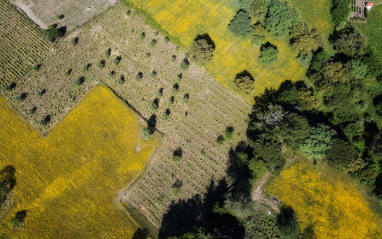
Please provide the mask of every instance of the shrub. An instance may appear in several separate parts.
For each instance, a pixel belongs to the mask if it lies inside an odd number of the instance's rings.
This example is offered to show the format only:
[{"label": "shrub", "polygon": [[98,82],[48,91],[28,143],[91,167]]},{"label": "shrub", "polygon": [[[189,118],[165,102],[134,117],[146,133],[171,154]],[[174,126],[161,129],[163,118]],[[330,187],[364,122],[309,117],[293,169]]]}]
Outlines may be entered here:
[{"label": "shrub", "polygon": [[227,141],[231,141],[231,140],[233,136],[234,128],[231,126],[227,126],[225,132],[225,137]]},{"label": "shrub", "polygon": [[264,6],[265,14],[264,25],[271,35],[282,36],[288,34],[292,27],[298,24],[299,19],[299,15],[297,11],[293,8],[289,6],[286,2],[279,0],[264,0]]},{"label": "shrub", "polygon": [[141,132],[140,135],[141,139],[145,141],[149,141],[151,139],[152,135],[152,134],[148,128],[144,128]]},{"label": "shrub", "polygon": [[52,43],[57,39],[64,36],[66,32],[66,27],[63,27],[57,28],[57,24],[55,24],[48,26],[48,29],[44,30],[43,31],[43,32],[45,36],[46,40]]},{"label": "shrub", "polygon": [[164,40],[166,44],[167,43],[170,42],[170,39],[167,37],[166,36]]},{"label": "shrub", "polygon": [[264,64],[269,64],[277,60],[279,52],[276,46],[273,45],[268,42],[266,44],[262,45],[260,50],[261,52],[259,58]]},{"label": "shrub", "polygon": [[237,88],[244,91],[248,93],[250,92],[255,88],[254,83],[255,81],[251,75],[247,70],[237,74],[234,80],[234,83]]},{"label": "shrub", "polygon": [[151,110],[155,110],[154,111],[158,109],[159,105],[159,99],[157,98],[155,99],[154,100],[151,105]]},{"label": "shrub", "polygon": [[174,62],[176,61],[176,55],[172,55],[171,59],[173,63]]},{"label": "shrub", "polygon": [[233,18],[228,26],[228,29],[232,32],[234,36],[239,37],[246,37],[252,34],[253,28],[251,18],[249,17],[249,13],[243,10],[239,10],[236,14],[234,18]]},{"label": "shrub", "polygon": [[203,64],[205,64],[212,60],[214,49],[215,51],[215,45],[214,43],[208,34],[204,34],[202,35],[198,35],[193,41],[190,47],[191,54],[192,58],[193,59]]},{"label": "shrub", "polygon": [[157,41],[158,40],[155,39],[151,40],[150,45],[152,47],[154,47],[156,45]]},{"label": "shrub", "polygon": [[100,60],[102,61],[98,62],[97,66],[101,69],[103,69],[105,66],[105,60]]},{"label": "shrub", "polygon": [[109,77],[114,77],[116,73],[114,72],[116,71],[110,71],[109,73]]},{"label": "shrub", "polygon": [[174,150],[172,158],[173,163],[174,162],[179,162],[181,160],[183,153],[182,149],[180,147],[178,148],[175,150]]},{"label": "shrub", "polygon": [[75,81],[75,84],[78,86],[82,85],[85,81],[85,79],[82,75],[80,78]]},{"label": "shrub", "polygon": [[71,68],[69,69],[65,72],[65,76],[69,76],[71,74],[72,70]]},{"label": "shrub", "polygon": [[119,64],[122,58],[121,56],[117,56],[113,61],[114,64],[117,65]]},{"label": "shrub", "polygon": [[108,48],[107,51],[106,49],[104,53],[107,58],[110,57],[111,53],[111,48]]},{"label": "shrub", "polygon": [[89,63],[81,70],[84,72],[88,71],[91,66],[91,63]]},{"label": "shrub", "polygon": [[163,118],[164,120],[168,120],[169,116],[171,112],[169,109],[166,109],[165,114],[164,112]]},{"label": "shrub", "polygon": [[65,16],[62,14],[58,15],[56,17],[57,20],[62,20]]},{"label": "shrub", "polygon": [[79,38],[77,37],[71,39],[71,44],[74,46],[78,44]]},{"label": "shrub", "polygon": [[179,90],[179,85],[180,84],[176,83],[173,85],[172,92],[173,94],[177,94]]},{"label": "shrub", "polygon": [[184,58],[182,62],[181,63],[180,68],[183,70],[187,70],[189,67],[190,63],[188,59]]},{"label": "shrub", "polygon": [[10,224],[14,226],[14,227],[18,227],[22,225],[27,214],[27,210],[21,210],[23,211],[18,211],[15,215],[15,217],[10,220]]},{"label": "shrub", "polygon": [[136,80],[139,81],[143,78],[143,73],[142,72],[138,72],[136,76],[135,77]]},{"label": "shrub", "polygon": [[123,75],[121,75],[118,80],[118,83],[121,84],[125,83],[125,76]]},{"label": "shrub", "polygon": [[216,141],[216,142],[218,146],[222,146],[225,141],[225,139],[223,135],[219,135]]},{"label": "shrub", "polygon": [[189,94],[185,94],[183,98],[183,102],[186,103],[188,103],[189,99]]}]

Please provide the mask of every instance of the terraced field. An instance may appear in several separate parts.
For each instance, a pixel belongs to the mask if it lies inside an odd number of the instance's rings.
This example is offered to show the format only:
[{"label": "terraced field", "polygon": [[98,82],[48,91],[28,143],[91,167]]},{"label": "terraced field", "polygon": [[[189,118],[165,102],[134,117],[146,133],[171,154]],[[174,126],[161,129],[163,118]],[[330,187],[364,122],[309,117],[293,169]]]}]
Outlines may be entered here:
[{"label": "terraced field", "polygon": [[[98,86],[55,128],[47,138],[43,138],[11,109],[1,97],[0,102],[0,169],[10,164],[16,168],[16,187],[12,190],[13,196],[5,203],[9,206],[0,210],[0,237],[9,238],[131,238],[136,228],[136,224],[132,221],[118,203],[116,198],[118,191],[132,182],[144,168],[147,161],[159,143],[160,137],[156,132],[151,142],[143,142],[138,136],[145,123],[133,110],[129,108],[109,90],[103,86]],[[16,212],[23,210],[27,210],[24,227],[18,229],[11,226],[9,222]],[[4,218],[4,210],[8,212]],[[136,152],[138,146],[142,149]]]},{"label": "terraced field", "polygon": [[133,4],[146,12],[168,32],[174,37],[178,39],[185,47],[189,47],[195,37],[200,34],[208,33],[215,43],[216,47],[212,61],[205,66],[217,80],[231,89],[236,90],[233,81],[237,73],[248,70],[255,79],[255,90],[249,94],[242,94],[248,102],[253,102],[253,96],[261,94],[268,87],[277,87],[284,79],[290,79],[293,81],[303,79],[305,74],[305,68],[299,64],[295,58],[295,54],[288,45],[287,39],[279,39],[268,36],[267,40],[278,47],[280,51],[278,60],[270,65],[266,66],[257,59],[260,54],[260,49],[251,44],[250,38],[243,39],[234,37],[232,33],[227,29],[228,25],[236,13],[232,6],[233,0],[215,0],[193,1],[182,0],[174,2],[167,0],[163,1],[141,0],[132,0]]},{"label": "terraced field", "polygon": [[0,0],[0,22],[2,23],[0,26],[0,69],[0,88],[9,88],[13,82],[23,76],[37,64],[40,64],[41,60],[54,51],[54,46],[44,40],[44,36],[38,26],[29,19],[24,16],[20,11],[6,0]]},{"label": "terraced field", "polygon": [[[46,135],[52,130],[53,136],[64,118],[79,103],[93,87],[101,82],[110,88],[120,97],[125,100],[146,119],[155,119],[157,129],[165,134],[163,142],[152,157],[151,162],[143,175],[127,190],[121,193],[120,198],[129,209],[139,209],[138,219],[143,219],[148,227],[154,231],[158,229],[163,215],[172,201],[180,199],[172,191],[174,180],[182,180],[181,194],[183,199],[204,193],[213,175],[215,181],[225,176],[228,150],[240,140],[244,139],[251,105],[219,83],[202,67],[192,62],[186,70],[181,69],[180,64],[186,56],[185,52],[145,23],[145,18],[137,13],[135,9],[119,3],[83,27],[72,32],[57,43],[57,53],[44,60],[40,69],[29,73],[23,78],[18,79],[16,87],[10,91],[14,95],[28,94],[22,101],[14,101],[9,92],[4,92],[6,99],[12,101],[14,106],[41,134]],[[224,135],[227,126],[234,127],[234,138],[219,147],[216,142],[219,135]],[[181,161],[176,163],[171,161],[174,150],[180,147],[183,153]],[[70,41],[77,37],[79,44],[73,45]],[[99,61],[104,61],[104,67],[99,67]],[[110,56],[104,52],[110,49]],[[154,101],[157,107],[152,107]],[[115,63],[117,56],[119,61]]]}]

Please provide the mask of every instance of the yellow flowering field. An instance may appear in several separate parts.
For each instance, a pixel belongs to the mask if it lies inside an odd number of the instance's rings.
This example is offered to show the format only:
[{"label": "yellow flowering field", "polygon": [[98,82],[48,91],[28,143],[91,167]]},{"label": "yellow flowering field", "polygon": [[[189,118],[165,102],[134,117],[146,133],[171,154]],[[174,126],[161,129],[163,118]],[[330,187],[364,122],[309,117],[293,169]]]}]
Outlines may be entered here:
[{"label": "yellow flowering field", "polygon": [[181,42],[184,46],[189,47],[195,37],[200,34],[208,33],[215,43],[216,47],[212,61],[206,65],[207,70],[220,82],[230,88],[235,90],[233,83],[236,74],[246,70],[250,72],[255,79],[255,90],[250,94],[244,96],[249,102],[253,102],[253,96],[261,94],[267,87],[276,87],[283,81],[287,79],[294,80],[301,80],[305,74],[305,68],[298,63],[293,52],[288,45],[286,39],[277,39],[270,37],[266,39],[277,46],[280,51],[278,60],[270,65],[265,66],[257,59],[260,54],[260,48],[254,47],[251,43],[250,37],[245,39],[241,39],[236,37],[227,29],[230,22],[236,13],[232,8],[233,0],[203,0],[199,1],[179,0],[129,0],[137,7],[141,9],[147,13],[170,34]]},{"label": "yellow flowering field", "polygon": [[300,162],[293,165],[289,168],[281,172],[281,175],[273,180],[267,188],[269,194],[278,196],[283,204],[290,205],[296,211],[301,230],[302,230],[312,225],[317,238],[355,238],[360,239],[379,238],[382,233],[382,220],[370,210],[369,205],[365,198],[356,187],[351,180],[334,173],[325,172],[321,173],[313,166],[307,163]]},{"label": "yellow flowering field", "polygon": [[[22,119],[0,97],[0,169],[10,164],[16,168],[16,185],[14,189],[13,203],[6,217],[0,221],[0,236],[4,234],[16,238],[131,238],[135,230],[136,226],[116,200],[118,191],[132,182],[144,168],[148,159],[159,143],[159,137],[154,133],[154,139],[147,143],[142,141],[139,137],[140,131],[145,124],[133,110],[129,108],[108,89],[103,86],[97,86],[54,128],[47,138],[43,138],[26,122]],[[24,228],[13,228],[9,222],[16,212],[21,210],[27,210]],[[141,151],[135,152],[137,146],[141,147]]]}]

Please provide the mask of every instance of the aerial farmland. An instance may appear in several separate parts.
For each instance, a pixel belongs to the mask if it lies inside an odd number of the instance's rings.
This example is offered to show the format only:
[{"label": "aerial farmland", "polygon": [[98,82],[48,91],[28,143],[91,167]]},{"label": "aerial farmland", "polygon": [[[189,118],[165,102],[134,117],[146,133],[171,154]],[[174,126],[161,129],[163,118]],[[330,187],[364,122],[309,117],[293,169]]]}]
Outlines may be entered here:
[{"label": "aerial farmland", "polygon": [[[366,238],[380,238],[382,227],[382,75],[381,45],[378,40],[381,6],[379,2],[327,0],[301,2],[292,0],[205,0],[201,1],[111,0],[62,1],[50,0],[0,0],[0,238],[270,238]],[[364,19],[353,18],[351,4],[355,4],[367,12]]]}]

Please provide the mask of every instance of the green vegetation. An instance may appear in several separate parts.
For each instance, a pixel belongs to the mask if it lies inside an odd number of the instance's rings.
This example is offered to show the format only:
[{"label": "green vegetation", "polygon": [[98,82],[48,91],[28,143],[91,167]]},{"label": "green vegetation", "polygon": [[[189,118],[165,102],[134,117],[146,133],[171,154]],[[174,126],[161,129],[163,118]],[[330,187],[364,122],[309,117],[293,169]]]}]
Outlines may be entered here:
[{"label": "green vegetation", "polygon": [[259,59],[265,64],[269,64],[277,60],[279,52],[276,46],[271,44],[268,41],[266,44],[262,45],[260,50],[261,52]]},{"label": "green vegetation", "polygon": [[254,85],[255,81],[249,72],[245,70],[245,71],[242,72],[237,74],[234,81],[235,86],[240,90],[241,90],[247,93],[251,92],[254,88]]},{"label": "green vegetation", "polygon": [[239,10],[228,26],[228,29],[232,32],[234,36],[239,37],[246,37],[252,34],[253,30],[252,22],[250,16],[249,18],[249,13],[243,10]]},{"label": "green vegetation", "polygon": [[264,25],[271,35],[281,36],[285,36],[293,27],[297,25],[300,17],[297,11],[285,2],[280,0],[265,0],[264,3],[265,14]]},{"label": "green vegetation", "polygon": [[16,183],[15,173],[16,171],[14,167],[9,165],[0,170],[0,206],[6,199],[8,194],[14,187]]},{"label": "green vegetation", "polygon": [[350,1],[344,0],[332,0],[332,5],[331,9],[332,19],[335,24],[339,24],[344,21],[345,21],[348,16],[349,16],[350,10]]},{"label": "green vegetation", "polygon": [[215,51],[215,45],[213,41],[208,34],[204,34],[196,37],[190,47],[191,57],[198,62],[205,64],[212,60],[214,49]]}]

